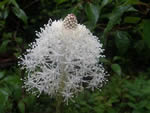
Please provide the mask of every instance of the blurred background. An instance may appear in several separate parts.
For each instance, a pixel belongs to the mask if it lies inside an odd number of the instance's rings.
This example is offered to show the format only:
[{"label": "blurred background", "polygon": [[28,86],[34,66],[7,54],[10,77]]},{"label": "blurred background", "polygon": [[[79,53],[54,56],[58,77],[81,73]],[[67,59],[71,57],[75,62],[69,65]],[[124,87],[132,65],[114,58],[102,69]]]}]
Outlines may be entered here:
[{"label": "blurred background", "polygon": [[26,93],[22,86],[23,84],[21,80],[25,75],[23,70],[17,65],[18,57],[23,54],[28,47],[28,44],[34,41],[36,37],[35,35],[35,31],[40,31],[40,27],[47,23],[49,19],[56,20],[63,18],[69,13],[73,13],[78,17],[78,22],[87,26],[92,32],[95,35],[100,39],[104,46],[106,58],[99,59],[103,64],[110,74],[107,84],[103,87],[101,91],[96,91],[92,92],[86,90],[75,98],[74,99],[75,102],[69,102],[69,105],[64,105],[64,113],[136,113],[150,113],[150,1],[148,0],[0,0],[0,113],[55,113],[55,109],[56,103],[55,99],[43,94],[38,99],[33,95]]}]

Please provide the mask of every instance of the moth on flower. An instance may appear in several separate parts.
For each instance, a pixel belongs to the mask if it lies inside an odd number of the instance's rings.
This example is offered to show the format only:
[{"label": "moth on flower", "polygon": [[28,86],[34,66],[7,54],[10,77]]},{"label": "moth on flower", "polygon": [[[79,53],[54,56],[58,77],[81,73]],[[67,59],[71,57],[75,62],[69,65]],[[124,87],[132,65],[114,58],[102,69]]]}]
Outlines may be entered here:
[{"label": "moth on flower", "polygon": [[102,45],[96,36],[93,35],[85,26],[78,23],[75,14],[68,14],[64,20],[52,21],[50,20],[48,24],[41,28],[41,32],[37,32],[36,34],[38,37],[35,42],[30,45],[32,47],[29,49],[27,49],[27,53],[23,55],[24,56],[20,58],[21,60],[20,64],[24,70],[25,68],[29,76],[24,78],[24,86],[27,91],[31,91],[32,93],[39,94],[44,93],[53,96],[62,95],[65,101],[73,97],[80,92],[85,88],[89,88],[93,90],[95,88],[101,88],[106,80],[106,76],[108,75],[102,65],[103,64],[99,64],[99,58],[104,57],[103,53],[104,49],[102,49]]}]

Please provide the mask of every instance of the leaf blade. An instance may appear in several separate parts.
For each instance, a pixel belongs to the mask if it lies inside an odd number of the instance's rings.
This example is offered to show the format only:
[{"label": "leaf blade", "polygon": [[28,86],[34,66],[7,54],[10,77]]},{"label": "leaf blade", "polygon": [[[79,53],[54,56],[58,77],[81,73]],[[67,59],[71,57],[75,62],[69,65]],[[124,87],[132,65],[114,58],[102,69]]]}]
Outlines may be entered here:
[{"label": "leaf blade", "polygon": [[27,24],[27,20],[28,18],[25,12],[21,9],[17,7],[13,7],[13,13],[26,24]]},{"label": "leaf blade", "polygon": [[96,24],[99,18],[100,9],[99,6],[91,3],[87,3],[85,9],[86,14],[91,24],[95,27]]},{"label": "leaf blade", "polygon": [[112,64],[111,67],[113,71],[119,75],[121,75],[121,68],[119,64]]}]

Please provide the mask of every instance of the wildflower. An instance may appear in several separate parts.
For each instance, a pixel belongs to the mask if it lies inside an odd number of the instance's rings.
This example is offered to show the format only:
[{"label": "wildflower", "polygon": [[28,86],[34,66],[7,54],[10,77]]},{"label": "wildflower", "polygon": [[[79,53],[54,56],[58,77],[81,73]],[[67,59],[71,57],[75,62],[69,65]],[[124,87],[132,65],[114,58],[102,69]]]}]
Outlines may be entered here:
[{"label": "wildflower", "polygon": [[84,25],[78,24],[75,15],[71,14],[67,14],[69,15],[63,20],[54,21],[50,21],[44,28],[41,28],[41,32],[37,32],[36,34],[38,37],[35,42],[30,45],[32,47],[29,49],[27,49],[27,53],[21,58],[20,66],[27,71],[28,75],[24,80],[24,87],[29,91],[36,94],[38,92],[39,96],[42,92],[51,96],[55,96],[59,94],[63,96],[65,101],[73,97],[80,92],[85,88],[90,88],[94,90],[94,88],[101,88],[103,84],[106,80],[105,77],[106,75],[105,70],[101,64],[99,64],[99,58],[104,57],[103,53],[104,49],[102,49],[102,45],[96,36],[93,35]]}]

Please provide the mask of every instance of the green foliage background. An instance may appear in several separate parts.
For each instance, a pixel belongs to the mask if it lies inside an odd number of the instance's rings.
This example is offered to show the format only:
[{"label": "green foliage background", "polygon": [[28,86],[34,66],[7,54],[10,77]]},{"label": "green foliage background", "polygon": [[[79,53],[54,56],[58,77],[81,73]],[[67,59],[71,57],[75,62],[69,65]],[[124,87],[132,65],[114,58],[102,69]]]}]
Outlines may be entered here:
[{"label": "green foliage background", "polygon": [[23,54],[29,43],[35,40],[35,31],[39,31],[42,26],[51,18],[53,20],[63,18],[69,13],[73,13],[77,16],[79,23],[85,24],[93,33],[100,38],[104,45],[105,51],[107,58],[100,59],[100,62],[104,63],[104,65],[109,72],[110,73],[109,82],[103,87],[101,92],[97,91],[93,92],[89,91],[85,91],[81,94],[74,98],[75,102],[69,102],[68,106],[64,105],[64,113],[140,113],[150,113],[150,1],[148,0],[1,0],[0,3],[0,113],[55,113],[55,109],[56,103],[54,98],[51,98],[45,95],[41,95],[38,99],[30,94],[26,93],[22,87],[23,83],[20,79],[24,77],[24,73],[17,65],[17,57]]}]

